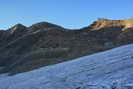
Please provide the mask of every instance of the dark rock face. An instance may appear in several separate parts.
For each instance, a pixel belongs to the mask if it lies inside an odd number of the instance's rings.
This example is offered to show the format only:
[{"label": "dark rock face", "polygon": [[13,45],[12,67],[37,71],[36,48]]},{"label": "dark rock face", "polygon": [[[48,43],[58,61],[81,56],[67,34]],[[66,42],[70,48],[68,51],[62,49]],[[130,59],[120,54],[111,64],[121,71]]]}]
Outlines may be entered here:
[{"label": "dark rock face", "polygon": [[[9,72],[10,74],[14,74],[16,73],[29,71],[40,67],[58,63],[66,61],[82,56],[102,51],[122,45],[126,44],[133,43],[133,33],[132,22],[129,23],[130,22],[127,20],[115,20],[99,19],[101,20],[95,21],[92,25],[76,30],[69,30],[57,25],[46,22],[43,22],[35,24],[30,27],[26,27],[20,24],[18,24],[7,30],[1,30],[0,33],[0,66],[5,68],[2,70],[0,70],[1,73],[5,72]],[[127,21],[129,25],[127,27]]]},{"label": "dark rock face", "polygon": [[129,44],[133,42],[133,28],[127,28],[129,29],[125,29],[125,31],[121,32],[117,38],[117,41],[121,44]]}]

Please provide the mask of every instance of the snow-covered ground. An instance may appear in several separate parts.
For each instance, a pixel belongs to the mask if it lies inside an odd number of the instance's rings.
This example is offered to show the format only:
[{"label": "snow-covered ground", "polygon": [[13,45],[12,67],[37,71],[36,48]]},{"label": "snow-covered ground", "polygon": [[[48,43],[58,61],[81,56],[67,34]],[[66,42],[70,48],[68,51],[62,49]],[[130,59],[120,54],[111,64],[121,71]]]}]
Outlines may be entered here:
[{"label": "snow-covered ground", "polygon": [[51,66],[49,66],[42,68],[29,72],[18,74],[14,76],[10,76],[12,77],[1,75],[0,78],[0,89],[133,89],[133,44],[131,45],[124,46],[117,48],[113,49],[108,51],[99,53],[92,55],[79,58],[75,60],[58,64]]}]

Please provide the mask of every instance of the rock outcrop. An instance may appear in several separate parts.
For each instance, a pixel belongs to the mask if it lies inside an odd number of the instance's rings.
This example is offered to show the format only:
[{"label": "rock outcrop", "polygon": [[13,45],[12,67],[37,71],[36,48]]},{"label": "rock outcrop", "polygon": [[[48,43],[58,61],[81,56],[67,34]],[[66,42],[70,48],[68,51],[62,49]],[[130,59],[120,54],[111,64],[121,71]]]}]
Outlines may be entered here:
[{"label": "rock outcrop", "polygon": [[129,28],[133,27],[133,18],[126,19],[122,20],[113,20],[101,18],[99,19],[92,24],[90,26],[91,29],[98,30],[105,28],[112,27],[123,27],[123,31],[128,28]]},{"label": "rock outcrop", "polygon": [[21,24],[16,24],[16,25],[10,28],[9,30],[11,33],[18,32],[22,32],[26,30],[27,28],[27,27]]}]

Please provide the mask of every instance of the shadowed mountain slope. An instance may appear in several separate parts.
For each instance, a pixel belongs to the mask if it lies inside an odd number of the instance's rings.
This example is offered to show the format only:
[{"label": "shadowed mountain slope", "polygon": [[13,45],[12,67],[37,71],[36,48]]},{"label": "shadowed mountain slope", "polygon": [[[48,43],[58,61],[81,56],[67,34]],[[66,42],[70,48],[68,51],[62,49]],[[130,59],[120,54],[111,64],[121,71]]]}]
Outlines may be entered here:
[{"label": "shadowed mountain slope", "polygon": [[132,89],[133,85],[133,77],[132,79],[133,71],[133,61],[132,63],[133,57],[133,44],[129,45],[123,46],[116,48],[103,52],[97,53],[92,55],[84,56],[74,60],[45,67],[40,68],[29,72],[22,73],[12,76],[7,76],[6,74],[0,75],[0,89]]},{"label": "shadowed mountain slope", "polygon": [[74,30],[72,30],[66,29],[60,26],[46,22],[41,22],[33,25],[29,27],[23,26],[22,24],[18,24],[7,30],[1,30],[0,33],[0,65],[2,68],[0,71],[2,73],[6,72],[10,72],[12,74],[29,71],[35,69],[45,66],[62,62],[74,59],[75,58],[102,51],[106,50],[123,45],[131,43],[133,43],[133,25],[132,18],[124,20],[118,20],[100,19],[96,21],[92,24],[86,27],[80,29]]}]

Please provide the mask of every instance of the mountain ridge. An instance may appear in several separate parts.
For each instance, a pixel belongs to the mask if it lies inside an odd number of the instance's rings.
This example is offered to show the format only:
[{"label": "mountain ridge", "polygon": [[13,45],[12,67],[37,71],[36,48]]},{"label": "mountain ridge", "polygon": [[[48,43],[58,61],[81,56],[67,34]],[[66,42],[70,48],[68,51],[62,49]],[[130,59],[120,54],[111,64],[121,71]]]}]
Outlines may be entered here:
[{"label": "mountain ridge", "polygon": [[[124,21],[127,21],[126,24],[130,22],[131,23],[130,27],[129,24],[127,29],[125,24],[123,25],[123,20],[115,20],[101,19],[96,21],[92,24],[88,26],[79,29],[73,30],[67,29],[57,25],[46,22],[41,22],[33,25],[29,27],[24,26],[20,24],[14,26],[14,27],[7,30],[0,31],[0,67],[4,67],[0,71],[2,73],[8,73],[15,74],[17,73],[30,71],[41,67],[59,63],[66,61],[68,61],[79,57],[94,53],[103,51],[123,45],[133,43],[133,37],[132,39],[133,34],[132,21],[132,17],[131,19],[125,20]],[[12,29],[12,33],[10,30]],[[120,22],[119,24],[117,23]]]},{"label": "mountain ridge", "polygon": [[114,20],[102,18],[99,18],[99,19],[93,22],[90,26],[91,29],[99,30],[103,28],[110,27],[114,27],[116,26],[120,27],[124,27],[123,30],[127,29],[128,28],[133,28],[133,18],[124,19],[120,20]]}]

